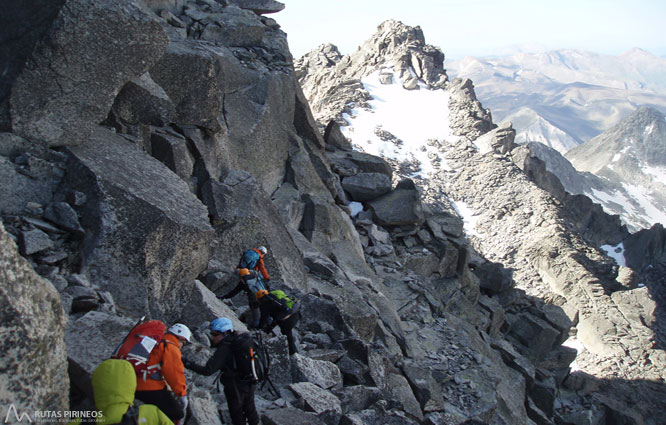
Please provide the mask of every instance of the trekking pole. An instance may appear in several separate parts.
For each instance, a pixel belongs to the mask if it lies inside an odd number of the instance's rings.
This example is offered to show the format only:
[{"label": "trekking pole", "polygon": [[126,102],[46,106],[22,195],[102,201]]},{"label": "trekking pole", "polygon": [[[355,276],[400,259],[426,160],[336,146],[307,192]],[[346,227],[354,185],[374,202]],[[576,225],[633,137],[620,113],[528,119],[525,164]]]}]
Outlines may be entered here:
[{"label": "trekking pole", "polygon": [[264,357],[266,360],[266,373],[267,375],[270,369],[270,356],[268,355],[268,351],[263,342],[262,336],[260,330],[256,330],[257,334],[257,338],[259,345],[261,348],[263,352]]},{"label": "trekking pole", "polygon": [[263,353],[263,357],[266,361],[265,379],[260,388],[261,390],[268,381],[269,385],[268,391],[274,395],[279,398],[280,394],[270,379],[269,375],[270,367],[270,356],[268,353],[268,351],[263,342],[261,331],[257,329],[253,332],[255,332],[255,337],[257,341],[259,346]]},{"label": "trekking pole", "polygon": [[277,397],[279,398],[280,397],[280,393],[279,392],[271,381],[269,376],[266,376],[266,382],[268,382],[270,386],[268,390],[271,392],[271,387],[274,392],[273,394]]},{"label": "trekking pole", "polygon": [[112,353],[112,356],[115,355],[122,346],[126,341],[131,332],[145,320],[146,316],[144,314],[130,330],[125,336],[120,344],[116,347]]}]

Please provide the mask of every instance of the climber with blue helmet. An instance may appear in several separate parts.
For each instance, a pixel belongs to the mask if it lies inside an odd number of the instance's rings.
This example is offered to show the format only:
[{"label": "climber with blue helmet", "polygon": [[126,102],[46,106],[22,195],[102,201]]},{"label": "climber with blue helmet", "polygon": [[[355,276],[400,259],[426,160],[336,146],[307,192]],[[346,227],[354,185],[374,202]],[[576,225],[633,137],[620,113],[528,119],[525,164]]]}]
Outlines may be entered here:
[{"label": "climber with blue helmet", "polygon": [[249,332],[236,332],[231,320],[224,317],[213,319],[209,326],[211,345],[216,351],[207,362],[205,366],[201,366],[187,359],[183,360],[185,367],[197,373],[209,376],[221,370],[220,381],[223,385],[233,425],[242,425],[246,424],[253,425],[259,424],[259,416],[256,410],[254,396],[257,383],[247,374],[247,370],[243,366],[247,360],[245,356],[248,350],[249,344],[253,340]]},{"label": "climber with blue helmet", "polygon": [[231,320],[227,318],[216,318],[210,323],[209,328],[211,337],[215,337],[218,334],[224,334],[233,331],[233,324]]}]

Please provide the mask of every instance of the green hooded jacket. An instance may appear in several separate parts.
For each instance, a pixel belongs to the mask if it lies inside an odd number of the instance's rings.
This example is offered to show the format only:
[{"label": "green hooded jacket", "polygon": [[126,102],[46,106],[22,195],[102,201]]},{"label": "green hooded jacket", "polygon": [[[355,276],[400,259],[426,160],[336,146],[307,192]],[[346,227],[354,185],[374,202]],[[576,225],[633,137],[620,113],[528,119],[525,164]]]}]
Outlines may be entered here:
[{"label": "green hooded jacket", "polygon": [[[115,359],[109,359],[101,363],[92,374],[92,384],[96,408],[102,412],[102,417],[95,423],[102,424],[115,424],[120,422],[124,414],[133,403],[137,382],[135,373],[131,364],[125,360]],[[172,421],[154,405],[143,404],[139,408],[139,423],[147,425],[173,425]]]}]

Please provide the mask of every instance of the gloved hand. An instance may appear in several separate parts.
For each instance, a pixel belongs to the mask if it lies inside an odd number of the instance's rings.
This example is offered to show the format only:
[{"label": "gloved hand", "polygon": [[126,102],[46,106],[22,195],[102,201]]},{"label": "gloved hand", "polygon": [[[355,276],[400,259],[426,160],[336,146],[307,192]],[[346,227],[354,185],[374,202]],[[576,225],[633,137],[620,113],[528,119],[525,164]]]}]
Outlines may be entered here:
[{"label": "gloved hand", "polygon": [[189,360],[190,359],[183,358],[182,360],[183,364],[186,369],[191,369],[192,365],[195,363]]},{"label": "gloved hand", "polygon": [[178,396],[178,401],[184,413],[185,412],[186,412],[188,404],[188,399],[186,395],[183,396],[179,397]]}]

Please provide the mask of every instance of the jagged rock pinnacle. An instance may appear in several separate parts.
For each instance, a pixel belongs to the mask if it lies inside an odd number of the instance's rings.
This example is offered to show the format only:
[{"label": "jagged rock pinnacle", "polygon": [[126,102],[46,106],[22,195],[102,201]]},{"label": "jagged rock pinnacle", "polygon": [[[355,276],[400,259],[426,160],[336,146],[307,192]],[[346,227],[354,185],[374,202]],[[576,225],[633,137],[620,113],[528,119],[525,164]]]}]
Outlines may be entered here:
[{"label": "jagged rock pinnacle", "polygon": [[295,62],[295,69],[305,93],[309,99],[316,118],[321,122],[332,120],[340,120],[339,112],[345,108],[345,104],[340,104],[340,98],[362,106],[368,99],[367,93],[363,90],[360,80],[374,72],[389,69],[402,81],[405,88],[417,89],[419,80],[429,88],[443,88],[449,80],[443,66],[445,55],[439,48],[426,44],[421,27],[411,27],[395,20],[387,20],[379,25],[376,32],[369,38],[351,55],[341,55],[336,46],[329,44],[325,44],[308,53]]}]

